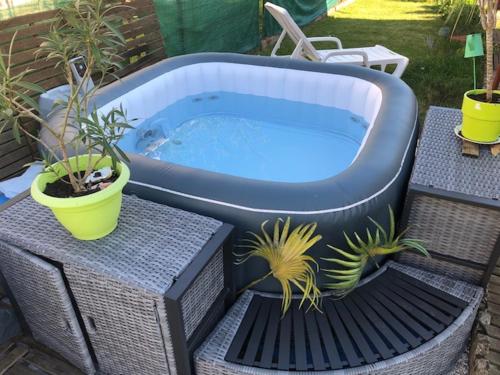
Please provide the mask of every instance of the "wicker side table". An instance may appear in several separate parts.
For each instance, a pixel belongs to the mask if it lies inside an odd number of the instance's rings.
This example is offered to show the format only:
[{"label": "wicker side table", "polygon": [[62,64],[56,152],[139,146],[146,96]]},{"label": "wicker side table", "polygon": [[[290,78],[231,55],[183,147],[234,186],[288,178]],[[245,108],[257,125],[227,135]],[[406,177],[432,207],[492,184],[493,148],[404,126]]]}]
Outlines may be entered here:
[{"label": "wicker side table", "polygon": [[399,261],[449,275],[466,281],[486,286],[500,253],[500,158],[492,156],[488,149],[482,149],[479,159],[467,157],[461,155],[461,142],[453,133],[454,128],[461,123],[462,116],[460,110],[440,107],[431,107],[428,112],[418,148],[402,222],[406,226],[410,227],[407,236],[424,240],[432,255],[431,260],[409,252],[399,257]]},{"label": "wicker side table", "polygon": [[[49,210],[37,204],[28,196],[0,212],[0,267],[15,297],[19,296],[22,301],[20,305],[29,326],[36,329],[60,312],[42,308],[30,294],[32,289],[22,287],[23,271],[34,267],[27,261],[23,269],[16,267],[17,258],[26,259],[36,258],[38,263],[48,261],[54,279],[65,280],[66,293],[73,300],[63,306],[73,308],[81,324],[81,329],[89,344],[89,352],[95,354],[97,370],[105,374],[191,374],[191,353],[222,316],[233,296],[232,281],[227,267],[231,254],[228,248],[232,227],[216,220],[125,195],[118,228],[110,235],[98,241],[78,241],[71,237],[55,220]],[[56,343],[51,347],[64,355],[60,329],[48,330],[38,329],[46,343]],[[34,283],[39,283],[41,289],[50,287],[47,280],[30,275]],[[41,314],[29,314],[30,311],[41,311]],[[93,372],[88,368],[82,368],[87,372]]]}]

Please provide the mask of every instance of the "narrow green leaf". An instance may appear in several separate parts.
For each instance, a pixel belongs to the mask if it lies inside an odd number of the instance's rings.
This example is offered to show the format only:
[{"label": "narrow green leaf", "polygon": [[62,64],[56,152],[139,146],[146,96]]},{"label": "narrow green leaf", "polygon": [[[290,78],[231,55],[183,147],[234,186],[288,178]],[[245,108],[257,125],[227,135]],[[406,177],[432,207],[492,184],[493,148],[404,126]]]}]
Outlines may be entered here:
[{"label": "narrow green leaf", "polygon": [[15,83],[15,87],[16,86],[32,91],[33,91],[36,93],[44,93],[45,91],[46,90],[42,87],[34,83],[23,81],[19,81]]},{"label": "narrow green leaf", "polygon": [[20,128],[19,129],[20,125],[17,123],[16,122],[12,128],[12,130],[15,140],[18,142],[16,143],[21,143],[21,139]]},{"label": "narrow green leaf", "polygon": [[39,111],[39,106],[37,102],[32,98],[29,96],[22,93],[17,93],[18,96],[31,108],[37,111]]}]

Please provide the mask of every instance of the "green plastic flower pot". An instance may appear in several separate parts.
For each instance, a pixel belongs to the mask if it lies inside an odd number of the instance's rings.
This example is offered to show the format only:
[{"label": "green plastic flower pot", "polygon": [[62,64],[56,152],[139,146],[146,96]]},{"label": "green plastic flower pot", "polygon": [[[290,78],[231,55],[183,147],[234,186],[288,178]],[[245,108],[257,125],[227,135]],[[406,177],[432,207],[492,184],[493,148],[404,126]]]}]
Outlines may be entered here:
[{"label": "green plastic flower pot", "polygon": [[[469,97],[469,95],[480,94],[485,93],[485,90],[472,90],[465,93],[462,106],[463,120],[461,131],[463,136],[473,141],[482,142],[495,142],[500,136],[500,104],[477,101]],[[500,95],[500,91],[494,91],[495,93]]]},{"label": "green plastic flower pot", "polygon": [[[122,196],[122,191],[130,176],[130,171],[124,163],[117,163],[119,177],[110,186],[96,193],[80,197],[68,198],[58,198],[43,194],[47,184],[56,181],[59,176],[67,175],[62,166],[56,163],[52,167],[56,172],[49,171],[39,174],[33,182],[31,188],[31,194],[34,200],[41,204],[50,208],[57,219],[75,238],[82,240],[94,240],[104,237],[109,234],[116,228],[121,208]],[[88,163],[88,156],[79,156],[79,169],[84,170]],[[111,166],[112,162],[109,156],[98,163],[97,168]],[[69,160],[73,170],[76,170],[76,157]],[[91,160],[96,161],[101,156],[93,155]]]}]

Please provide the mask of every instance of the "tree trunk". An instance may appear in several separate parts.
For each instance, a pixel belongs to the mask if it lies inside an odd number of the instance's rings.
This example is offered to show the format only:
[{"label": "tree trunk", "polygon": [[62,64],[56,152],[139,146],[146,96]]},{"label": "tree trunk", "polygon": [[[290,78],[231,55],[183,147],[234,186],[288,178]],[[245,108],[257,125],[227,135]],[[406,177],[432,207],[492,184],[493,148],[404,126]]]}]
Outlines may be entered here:
[{"label": "tree trunk", "polygon": [[491,102],[493,98],[493,29],[489,28],[486,32],[486,86],[486,98],[488,102]]}]

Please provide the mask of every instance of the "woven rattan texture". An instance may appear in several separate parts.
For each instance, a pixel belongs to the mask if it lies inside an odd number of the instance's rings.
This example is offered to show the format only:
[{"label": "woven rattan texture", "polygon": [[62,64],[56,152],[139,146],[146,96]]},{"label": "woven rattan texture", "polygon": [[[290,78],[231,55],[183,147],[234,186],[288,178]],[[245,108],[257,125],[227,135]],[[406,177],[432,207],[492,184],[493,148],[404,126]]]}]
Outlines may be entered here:
[{"label": "woven rattan texture", "polygon": [[211,308],[224,287],[223,251],[221,247],[212,259],[198,276],[181,300],[182,312],[186,338],[189,339],[208,311]]},{"label": "woven rattan texture", "polygon": [[[104,373],[115,374],[177,374],[172,340],[176,340],[170,334],[163,296],[146,293],[139,289],[135,289],[82,268],[73,266],[66,266],[65,271],[81,313],[98,360],[100,368]],[[184,323],[192,333],[202,321],[213,318],[205,315],[223,287],[223,252],[221,247],[218,252],[187,291],[182,301]],[[214,318],[220,317],[222,312],[216,309]]]},{"label": "woven rattan texture", "polygon": [[8,208],[0,213],[0,239],[37,254],[65,264],[71,264],[93,270],[107,277],[132,286],[163,294],[222,224],[217,220],[129,196],[124,196],[122,210],[118,227],[111,235],[97,241],[77,241],[55,220],[50,210],[36,203],[29,197]]},{"label": "woven rattan texture", "polygon": [[452,263],[448,261],[436,259],[435,257],[428,258],[412,252],[404,252],[398,258],[398,262],[432,272],[450,277],[451,278],[463,281],[477,285],[481,283],[484,273],[484,269],[479,269]]},{"label": "woven rattan texture", "polygon": [[[222,224],[216,220],[125,195],[118,227],[111,235],[97,241],[79,241],[74,239],[58,224],[49,210],[27,198],[0,212],[0,240],[61,263],[85,324],[102,373],[117,374],[177,374],[171,335],[168,326],[164,295]],[[206,312],[205,304],[213,302],[211,287],[218,287],[223,284],[222,255],[220,251],[202,275],[203,281],[194,284],[186,293],[183,307],[188,329],[191,333],[203,318],[195,308],[199,307]],[[191,316],[192,311],[196,311],[197,315]]]},{"label": "woven rattan texture", "polygon": [[[96,273],[74,266],[66,266],[65,272],[71,287],[95,352],[101,371],[106,374],[133,374],[146,373],[150,374],[171,373],[165,355],[165,345],[171,350],[171,340],[169,334],[164,340],[161,326],[158,318],[160,314],[159,309],[164,304],[162,295],[153,296],[138,289],[134,289]],[[168,334],[168,325],[165,321],[164,329]]]},{"label": "woven rattan texture", "polygon": [[[378,362],[372,365],[353,368],[340,371],[323,371],[322,374],[357,374],[398,375],[402,374],[423,375],[433,374],[438,375],[446,373],[462,352],[471,330],[479,304],[483,294],[482,289],[472,285],[392,262],[388,266],[406,273],[434,287],[467,301],[469,305],[458,318],[445,331],[426,343],[409,352],[389,360]],[[224,358],[249,304],[254,294],[250,292],[245,292],[195,354],[194,361],[197,375],[244,375],[256,374],[263,375],[272,374],[279,375],[282,371],[260,369],[226,362]],[[307,374],[311,372],[294,372],[298,374]]]},{"label": "woven rattan texture", "polygon": [[413,183],[484,198],[500,199],[500,161],[491,155],[488,148],[482,148],[480,157],[476,159],[462,156],[461,152],[462,142],[454,134],[454,128],[462,122],[461,110],[437,107],[431,107],[428,111],[422,135],[417,153],[417,158],[414,168],[412,178]]},{"label": "woven rattan texture", "polygon": [[33,335],[34,339],[59,353],[69,361],[86,373],[91,374],[95,372],[94,366],[88,349],[60,271],[54,266],[41,259],[15,247],[0,243],[0,269],[15,296],[16,300]]},{"label": "woven rattan texture", "polygon": [[425,242],[426,248],[437,253],[486,265],[491,257],[497,238],[500,233],[500,210],[498,210],[451,201],[429,196],[418,195],[414,197],[409,216],[409,228],[407,236],[411,238],[417,238]]}]

